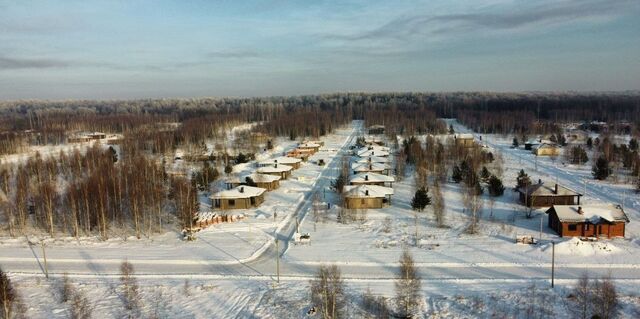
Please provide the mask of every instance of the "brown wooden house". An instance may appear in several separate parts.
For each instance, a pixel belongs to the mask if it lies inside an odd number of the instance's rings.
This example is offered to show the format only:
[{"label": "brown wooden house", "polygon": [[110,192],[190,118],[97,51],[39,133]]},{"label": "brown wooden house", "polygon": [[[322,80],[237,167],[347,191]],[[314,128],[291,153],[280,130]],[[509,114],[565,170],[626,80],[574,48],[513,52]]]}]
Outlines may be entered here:
[{"label": "brown wooden house", "polygon": [[391,200],[391,196],[394,192],[392,188],[373,185],[349,185],[344,187],[345,208],[350,209],[366,209],[373,208],[371,209],[381,208],[389,204]]},{"label": "brown wooden house", "polygon": [[225,190],[214,194],[210,196],[213,208],[225,210],[232,209],[247,209],[260,206],[264,201],[264,197],[265,189],[251,186],[239,186],[229,190]]},{"label": "brown wooden house", "polygon": [[262,161],[258,163],[258,167],[274,166],[278,164],[283,164],[289,166],[290,166],[294,169],[299,169],[301,164],[302,160],[303,159],[292,157],[285,156],[281,156],[279,157]]},{"label": "brown wooden house", "polygon": [[581,194],[573,190],[555,183],[553,186],[544,184],[540,179],[537,184],[533,184],[526,187],[521,187],[516,190],[519,194],[521,203],[528,207],[549,207],[555,205],[579,205]]},{"label": "brown wooden house", "polygon": [[612,204],[580,205],[555,205],[547,210],[548,218],[548,225],[562,237],[604,237],[608,238],[625,236],[625,227],[629,220],[621,206]]},{"label": "brown wooden house", "polygon": [[286,179],[291,175],[292,167],[287,165],[279,164],[274,164],[276,165],[263,167],[258,168],[256,172],[261,174],[265,174],[279,176],[282,178],[280,179]]},{"label": "brown wooden house", "polygon": [[465,147],[472,147],[474,144],[474,138],[473,134],[470,134],[467,133],[463,134],[455,134],[454,137],[455,145]]},{"label": "brown wooden house", "polygon": [[[280,176],[261,174],[254,173],[254,174],[247,175],[242,177],[235,176],[227,179],[225,181],[226,186],[229,190],[242,185],[253,186],[266,189],[267,191],[271,191],[279,188],[279,182],[281,178]],[[249,185],[250,181],[253,185]]]}]

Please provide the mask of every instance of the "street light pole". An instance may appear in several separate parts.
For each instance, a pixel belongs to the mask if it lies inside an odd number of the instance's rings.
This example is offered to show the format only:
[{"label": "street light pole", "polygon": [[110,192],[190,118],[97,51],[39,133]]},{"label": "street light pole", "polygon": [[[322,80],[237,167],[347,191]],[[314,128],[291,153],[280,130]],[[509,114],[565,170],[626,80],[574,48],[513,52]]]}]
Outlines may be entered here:
[{"label": "street light pole", "polygon": [[49,278],[48,273],[48,268],[46,256],[45,247],[44,241],[41,241],[41,246],[43,255],[44,265],[45,276],[47,279]]},{"label": "street light pole", "polygon": [[551,278],[551,287],[554,288],[555,267],[555,242],[552,242],[552,259]]}]

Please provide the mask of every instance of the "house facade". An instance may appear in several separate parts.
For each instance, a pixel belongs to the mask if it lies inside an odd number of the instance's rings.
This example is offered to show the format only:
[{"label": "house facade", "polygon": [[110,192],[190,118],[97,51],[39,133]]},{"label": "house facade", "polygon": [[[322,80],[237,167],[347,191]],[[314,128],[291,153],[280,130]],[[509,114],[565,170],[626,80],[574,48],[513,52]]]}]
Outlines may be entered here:
[{"label": "house facade", "polygon": [[621,206],[612,204],[601,204],[597,205],[586,205],[582,206],[574,205],[555,205],[547,210],[548,218],[548,226],[562,237],[588,237],[605,238],[624,237],[626,225],[629,221]]},{"label": "house facade", "polygon": [[216,209],[226,210],[233,209],[248,209],[260,206],[264,201],[264,197],[265,189],[251,186],[239,186],[229,190],[225,190],[211,195],[212,207]]},{"label": "house facade", "polygon": [[373,185],[350,185],[344,187],[345,208],[350,209],[378,209],[390,204],[391,196],[394,193],[392,188]]}]

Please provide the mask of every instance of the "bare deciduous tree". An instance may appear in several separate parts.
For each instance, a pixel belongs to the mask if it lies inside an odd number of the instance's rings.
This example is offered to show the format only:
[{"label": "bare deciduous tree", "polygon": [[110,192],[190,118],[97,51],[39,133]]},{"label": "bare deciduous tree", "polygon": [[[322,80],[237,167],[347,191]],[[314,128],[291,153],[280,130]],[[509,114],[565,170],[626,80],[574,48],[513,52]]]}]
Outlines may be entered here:
[{"label": "bare deciduous tree", "polygon": [[395,299],[396,303],[396,310],[401,317],[409,317],[416,313],[421,302],[420,301],[421,279],[415,267],[413,258],[406,248],[399,259],[400,266],[397,278],[395,284],[396,295]]},{"label": "bare deciduous tree", "polygon": [[335,265],[321,265],[315,277],[310,283],[311,293],[311,299],[315,306],[319,308],[322,318],[326,319],[341,318],[345,302],[345,298],[344,285],[339,268]]},{"label": "bare deciduous tree", "polygon": [[135,273],[134,266],[130,263],[126,261],[121,263],[120,270],[120,277],[122,292],[123,301],[126,309],[132,311],[137,311],[140,305],[140,301],[139,288],[137,281],[135,277]]}]

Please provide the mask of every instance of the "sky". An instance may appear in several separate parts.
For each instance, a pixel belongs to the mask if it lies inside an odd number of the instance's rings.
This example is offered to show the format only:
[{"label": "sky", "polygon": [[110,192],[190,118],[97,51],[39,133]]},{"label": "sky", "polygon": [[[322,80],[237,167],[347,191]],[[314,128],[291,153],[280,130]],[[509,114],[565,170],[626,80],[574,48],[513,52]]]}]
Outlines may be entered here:
[{"label": "sky", "polygon": [[340,92],[439,91],[611,91],[640,90],[640,0],[465,0],[392,1],[362,0],[329,1],[319,0],[206,1],[70,0],[61,1],[0,0],[0,100],[33,99],[104,99],[297,95]]}]

